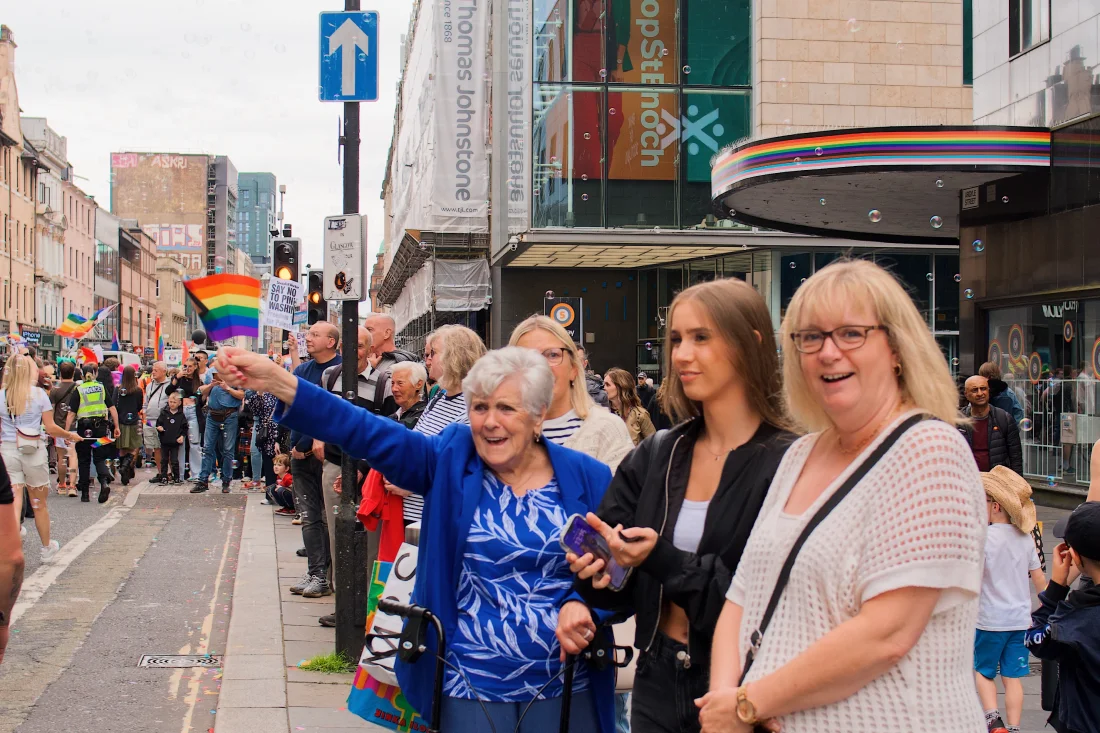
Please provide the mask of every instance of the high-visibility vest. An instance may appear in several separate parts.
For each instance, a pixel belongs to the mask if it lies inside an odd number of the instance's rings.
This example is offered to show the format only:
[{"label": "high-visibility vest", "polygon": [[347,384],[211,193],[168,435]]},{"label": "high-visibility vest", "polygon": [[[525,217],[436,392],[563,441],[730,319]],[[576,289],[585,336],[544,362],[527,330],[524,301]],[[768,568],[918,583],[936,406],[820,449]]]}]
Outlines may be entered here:
[{"label": "high-visibility vest", "polygon": [[96,380],[82,382],[77,388],[80,398],[80,402],[77,414],[77,420],[84,419],[105,418],[108,413],[105,399],[106,395],[103,385]]}]

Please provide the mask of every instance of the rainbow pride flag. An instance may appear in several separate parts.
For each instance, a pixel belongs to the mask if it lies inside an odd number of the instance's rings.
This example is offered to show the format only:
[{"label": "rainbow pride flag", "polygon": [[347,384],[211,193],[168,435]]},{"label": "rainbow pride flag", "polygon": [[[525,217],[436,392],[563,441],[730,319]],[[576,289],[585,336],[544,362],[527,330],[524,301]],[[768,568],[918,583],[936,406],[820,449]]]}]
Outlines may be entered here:
[{"label": "rainbow pride flag", "polygon": [[118,304],[113,304],[95,312],[89,319],[74,313],[69,313],[61,325],[55,331],[58,335],[79,340],[83,338],[105,319],[110,312]]},{"label": "rainbow pride flag", "polygon": [[101,438],[96,438],[93,444],[94,447],[103,447],[111,444],[115,441],[108,437],[99,437]]},{"label": "rainbow pride flag", "polygon": [[259,280],[242,275],[230,274],[217,274],[185,281],[184,285],[205,327],[210,341],[222,341],[238,336],[255,337],[259,335],[260,296],[261,288]]},{"label": "rainbow pride flag", "polygon": [[162,325],[160,315],[158,314],[155,320],[155,359],[160,362],[164,357],[164,343],[162,333]]}]

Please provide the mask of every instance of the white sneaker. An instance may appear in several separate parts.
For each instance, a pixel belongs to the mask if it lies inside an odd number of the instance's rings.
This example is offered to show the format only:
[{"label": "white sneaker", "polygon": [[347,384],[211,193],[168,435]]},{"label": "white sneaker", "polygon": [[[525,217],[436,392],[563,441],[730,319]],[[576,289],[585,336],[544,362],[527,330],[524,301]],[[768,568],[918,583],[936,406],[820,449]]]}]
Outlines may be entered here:
[{"label": "white sneaker", "polygon": [[27,529],[26,526],[21,525],[20,528],[20,536],[21,538],[25,537],[27,533]]},{"label": "white sneaker", "polygon": [[41,562],[46,562],[50,560],[59,552],[60,546],[58,540],[52,540],[49,544],[41,548],[41,557],[40,555]]},{"label": "white sneaker", "polygon": [[265,505],[269,505],[272,503],[269,501],[265,498],[266,499],[261,500],[260,504]]}]

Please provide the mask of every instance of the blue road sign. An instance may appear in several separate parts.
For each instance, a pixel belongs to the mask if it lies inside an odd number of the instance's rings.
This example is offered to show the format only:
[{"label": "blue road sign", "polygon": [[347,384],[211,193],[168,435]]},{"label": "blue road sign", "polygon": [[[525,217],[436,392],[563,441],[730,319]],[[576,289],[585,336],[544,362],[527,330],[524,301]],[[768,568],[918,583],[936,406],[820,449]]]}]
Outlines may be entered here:
[{"label": "blue road sign", "polygon": [[322,12],[320,16],[320,69],[319,100],[324,101],[376,101],[378,97],[378,12]]}]

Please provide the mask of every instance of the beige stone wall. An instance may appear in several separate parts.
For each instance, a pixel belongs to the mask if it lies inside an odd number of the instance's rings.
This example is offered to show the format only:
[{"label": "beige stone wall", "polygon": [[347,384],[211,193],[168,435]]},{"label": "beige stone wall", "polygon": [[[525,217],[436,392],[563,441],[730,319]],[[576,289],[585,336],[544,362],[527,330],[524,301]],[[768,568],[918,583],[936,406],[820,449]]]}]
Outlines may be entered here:
[{"label": "beige stone wall", "polygon": [[754,7],[754,127],[757,138],[832,128],[907,125],[971,124],[972,90],[962,84],[962,0],[756,0]]}]

